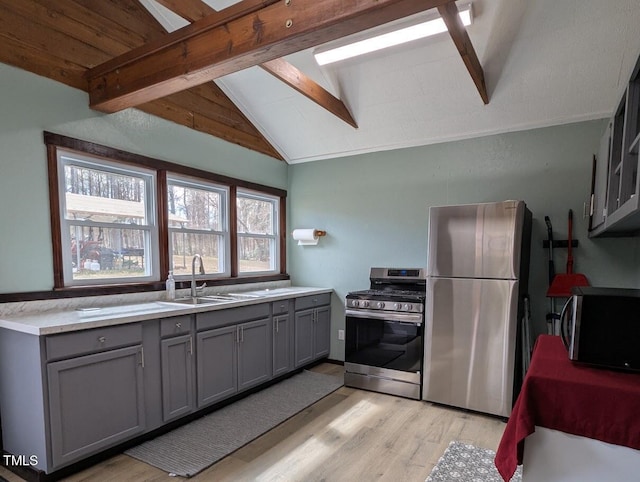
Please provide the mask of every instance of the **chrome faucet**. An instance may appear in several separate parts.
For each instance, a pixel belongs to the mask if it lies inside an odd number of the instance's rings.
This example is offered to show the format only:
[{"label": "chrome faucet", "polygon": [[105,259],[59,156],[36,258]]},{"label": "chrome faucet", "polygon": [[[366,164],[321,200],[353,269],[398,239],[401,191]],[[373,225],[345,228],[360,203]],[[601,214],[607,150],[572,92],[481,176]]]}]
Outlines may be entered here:
[{"label": "chrome faucet", "polygon": [[192,263],[191,288],[191,297],[196,298],[199,290],[203,290],[206,286],[206,282],[201,285],[202,286],[197,286],[195,276],[195,272],[196,261],[197,259],[199,263],[199,274],[204,275],[205,273],[203,262],[201,257],[198,253],[193,256]]}]

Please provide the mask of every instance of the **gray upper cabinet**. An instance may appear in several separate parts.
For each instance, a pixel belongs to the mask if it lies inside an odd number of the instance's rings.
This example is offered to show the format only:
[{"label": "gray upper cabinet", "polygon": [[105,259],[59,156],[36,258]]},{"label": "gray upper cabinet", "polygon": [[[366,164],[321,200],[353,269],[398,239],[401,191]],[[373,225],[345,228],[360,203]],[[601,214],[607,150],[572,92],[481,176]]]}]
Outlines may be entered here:
[{"label": "gray upper cabinet", "polygon": [[635,67],[624,95],[602,138],[598,155],[596,159],[596,167],[592,191],[590,236],[611,236],[634,235],[640,232],[640,181],[638,177],[640,136],[640,58]]},{"label": "gray upper cabinet", "polygon": [[143,377],[143,354],[141,345],[137,345],[50,363],[47,367],[49,389],[52,465],[58,467],[67,464],[143,432],[145,428]]},{"label": "gray upper cabinet", "polygon": [[599,151],[594,160],[595,163],[594,184],[592,188],[591,209],[591,217],[590,230],[595,230],[603,224],[606,218],[606,214],[607,196],[608,188],[607,184],[608,180],[607,174],[610,160],[611,138],[611,131],[612,123],[609,122],[601,139]]}]

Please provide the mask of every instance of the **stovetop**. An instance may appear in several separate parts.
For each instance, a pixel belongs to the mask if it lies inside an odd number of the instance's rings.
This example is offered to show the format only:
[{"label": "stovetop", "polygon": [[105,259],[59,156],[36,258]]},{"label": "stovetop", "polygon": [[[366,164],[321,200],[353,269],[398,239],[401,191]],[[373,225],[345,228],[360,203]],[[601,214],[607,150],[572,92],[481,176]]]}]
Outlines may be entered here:
[{"label": "stovetop", "polygon": [[371,268],[370,279],[370,289],[348,292],[345,304],[348,309],[378,310],[419,313],[423,313],[426,293],[424,270],[420,268]]},{"label": "stovetop", "polygon": [[425,291],[411,290],[387,289],[368,289],[366,290],[354,291],[347,294],[347,299],[368,299],[379,300],[402,301],[416,301],[423,302],[426,296]]},{"label": "stovetop", "polygon": [[369,289],[367,290],[355,291],[347,294],[345,305],[347,309],[362,310],[381,310],[387,312],[424,313],[424,302],[426,295],[425,291],[407,290],[387,290]]}]

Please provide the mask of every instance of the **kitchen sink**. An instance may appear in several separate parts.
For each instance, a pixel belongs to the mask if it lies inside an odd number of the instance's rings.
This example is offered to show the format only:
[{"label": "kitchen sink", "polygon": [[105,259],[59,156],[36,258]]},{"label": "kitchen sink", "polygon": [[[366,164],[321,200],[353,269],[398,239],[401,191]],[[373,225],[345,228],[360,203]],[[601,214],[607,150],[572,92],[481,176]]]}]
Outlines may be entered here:
[{"label": "kitchen sink", "polygon": [[228,296],[232,299],[236,299],[240,300],[245,299],[254,299],[262,297],[263,296],[258,294],[240,293],[230,293]]},{"label": "kitchen sink", "polygon": [[176,300],[167,301],[164,303],[175,303],[185,305],[200,305],[213,304],[231,301],[233,301],[233,298],[226,297],[212,296],[203,296],[201,297],[189,297],[174,299]]}]

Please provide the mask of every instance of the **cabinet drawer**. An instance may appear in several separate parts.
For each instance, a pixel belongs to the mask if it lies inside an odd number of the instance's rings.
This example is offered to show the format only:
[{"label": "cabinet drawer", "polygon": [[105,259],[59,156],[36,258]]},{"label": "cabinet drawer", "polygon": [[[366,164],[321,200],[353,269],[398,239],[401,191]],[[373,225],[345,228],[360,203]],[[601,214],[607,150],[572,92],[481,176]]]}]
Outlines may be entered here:
[{"label": "cabinet drawer", "polygon": [[288,313],[289,309],[289,304],[290,300],[286,299],[284,300],[283,300],[272,302],[272,312],[273,316],[281,314]]},{"label": "cabinet drawer", "polygon": [[160,319],[160,333],[161,337],[175,336],[189,333],[191,331],[192,319],[192,315],[185,315],[168,318]]},{"label": "cabinet drawer", "polygon": [[296,298],[295,303],[295,310],[297,311],[312,308],[323,305],[327,305],[330,304],[331,295],[332,294],[328,293],[321,294]]},{"label": "cabinet drawer", "polygon": [[231,324],[267,317],[269,316],[270,305],[267,302],[262,304],[245,306],[241,307],[198,313],[196,316],[196,327],[198,331],[208,329],[220,327]]},{"label": "cabinet drawer", "polygon": [[79,331],[57,335],[46,336],[46,351],[48,360],[71,357],[83,354],[102,351],[128,345],[137,344],[142,343],[142,327],[141,323],[127,324]]}]

